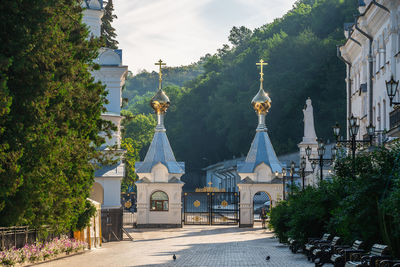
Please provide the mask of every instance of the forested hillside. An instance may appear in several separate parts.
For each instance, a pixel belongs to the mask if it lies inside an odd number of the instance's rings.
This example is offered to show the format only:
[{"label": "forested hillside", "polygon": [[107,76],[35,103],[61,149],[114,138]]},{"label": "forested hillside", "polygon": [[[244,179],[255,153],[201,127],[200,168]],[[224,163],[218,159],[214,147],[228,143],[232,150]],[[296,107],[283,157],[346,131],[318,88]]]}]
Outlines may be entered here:
[{"label": "forested hillside", "polygon": [[[205,57],[203,65],[204,72],[185,85],[177,98],[170,96],[173,107],[168,112],[166,119],[167,133],[178,160],[186,161],[187,173],[199,171],[202,167],[236,155],[246,154],[255,133],[257,118],[250,104],[259,87],[259,71],[255,65],[261,58],[269,64],[265,68],[264,87],[272,99],[272,106],[267,117],[267,125],[272,142],[278,154],[297,150],[297,146],[303,135],[303,118],[302,109],[308,96],[312,98],[314,109],[317,136],[332,139],[331,127],[337,120],[344,125],[345,115],[345,66],[336,56],[336,45],[343,42],[343,23],[353,20],[352,14],[356,11],[356,0],[300,0],[285,16],[257,29],[251,30],[241,27],[233,27],[229,37],[230,44],[222,47],[216,54]],[[152,88],[156,88],[157,78],[151,76]]]},{"label": "forested hillside", "polygon": [[[124,91],[123,92],[123,97],[128,99],[128,105],[124,108],[135,114],[150,112],[149,100],[154,94],[158,87],[158,72],[149,72],[144,70],[134,76],[130,74],[127,78]],[[172,86],[179,87],[183,86],[187,82],[195,78],[204,72],[202,67],[203,59],[198,62],[187,66],[173,67],[167,67],[163,69],[163,83],[164,87]]]}]

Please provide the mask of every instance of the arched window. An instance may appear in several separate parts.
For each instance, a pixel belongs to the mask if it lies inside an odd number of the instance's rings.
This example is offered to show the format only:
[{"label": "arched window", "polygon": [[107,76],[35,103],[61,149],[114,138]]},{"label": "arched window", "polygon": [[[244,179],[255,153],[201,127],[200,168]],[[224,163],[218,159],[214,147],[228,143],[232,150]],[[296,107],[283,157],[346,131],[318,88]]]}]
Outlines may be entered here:
[{"label": "arched window", "polygon": [[153,193],[150,198],[151,205],[150,210],[153,211],[168,211],[168,196],[165,192],[161,191],[157,191]]}]

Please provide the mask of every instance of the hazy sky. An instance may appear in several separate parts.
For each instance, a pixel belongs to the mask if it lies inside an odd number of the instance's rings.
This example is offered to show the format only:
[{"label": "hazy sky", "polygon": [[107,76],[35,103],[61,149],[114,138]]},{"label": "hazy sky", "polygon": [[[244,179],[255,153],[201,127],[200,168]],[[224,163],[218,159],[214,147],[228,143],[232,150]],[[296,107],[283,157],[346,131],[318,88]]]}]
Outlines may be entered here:
[{"label": "hazy sky", "polygon": [[161,58],[169,66],[186,65],[196,61],[207,53],[215,53],[224,43],[228,43],[229,30],[234,26],[244,26],[253,29],[284,15],[292,6],[295,0],[114,0],[115,13],[119,18],[112,23],[118,33],[119,48],[123,49],[123,62],[134,73],[141,69],[156,70],[154,63]]}]

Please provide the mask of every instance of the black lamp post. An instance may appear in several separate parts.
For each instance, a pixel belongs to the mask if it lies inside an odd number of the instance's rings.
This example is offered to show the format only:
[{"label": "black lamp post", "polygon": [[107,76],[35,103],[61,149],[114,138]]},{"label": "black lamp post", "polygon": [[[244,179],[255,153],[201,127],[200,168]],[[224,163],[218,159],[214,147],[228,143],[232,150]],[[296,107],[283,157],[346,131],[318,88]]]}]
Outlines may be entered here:
[{"label": "black lamp post", "polygon": [[324,158],[324,153],[325,155],[326,149],[324,143],[320,140],[318,140],[318,146],[317,150],[318,156],[317,158],[311,158],[312,149],[309,146],[305,149],[307,157],[310,162],[313,169],[314,170],[316,166],[316,164],[319,164],[320,170],[320,179],[322,182],[323,178],[323,166],[326,164],[330,164],[333,162],[336,155],[337,149],[335,145],[331,150],[332,158]]},{"label": "black lamp post", "polygon": [[[314,172],[312,171],[308,171],[304,170],[306,169],[306,158],[303,156],[301,159],[300,164],[300,168],[302,180],[302,190],[306,189],[305,188],[305,178],[306,174],[310,174]],[[313,170],[315,167],[314,165],[314,167]]]},{"label": "black lamp post", "polygon": [[387,93],[389,97],[390,101],[390,106],[395,105],[399,105],[400,103],[400,102],[394,102],[393,100],[397,92],[398,84],[399,86],[399,81],[395,81],[393,76],[392,74],[391,79],[392,80],[386,81],[386,87]]},{"label": "black lamp post", "polygon": [[286,198],[285,184],[286,174],[286,169],[284,168],[282,168],[283,184],[283,200],[287,199]]},{"label": "black lamp post", "polygon": [[290,171],[291,181],[291,189],[290,193],[292,196],[293,192],[294,176],[295,168],[295,164],[292,160],[291,165]]},{"label": "black lamp post", "polygon": [[356,137],[358,133],[359,129],[358,118],[353,115],[349,118],[349,127],[350,139],[348,140],[343,140],[340,136],[340,127],[338,123],[333,127],[333,131],[337,141],[337,144],[340,145],[344,144],[346,147],[350,148],[352,156],[352,169],[353,179],[355,175],[355,154],[357,149],[357,145],[360,144],[362,145],[365,144],[372,146],[373,137],[375,133],[375,128],[376,127],[371,124],[370,124],[366,127],[367,133],[369,136],[369,140],[356,140]]}]

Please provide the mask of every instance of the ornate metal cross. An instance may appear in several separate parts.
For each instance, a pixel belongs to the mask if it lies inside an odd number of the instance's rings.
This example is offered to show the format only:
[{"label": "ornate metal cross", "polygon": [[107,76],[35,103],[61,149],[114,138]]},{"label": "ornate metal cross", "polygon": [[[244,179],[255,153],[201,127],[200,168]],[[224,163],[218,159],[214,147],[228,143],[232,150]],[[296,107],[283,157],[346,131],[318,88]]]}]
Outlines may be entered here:
[{"label": "ornate metal cross", "polygon": [[268,65],[268,64],[266,61],[265,63],[263,59],[260,59],[260,62],[255,64],[261,66],[260,75],[260,81],[263,82],[263,75],[264,77],[263,71],[263,67],[264,65]]},{"label": "ornate metal cross", "polygon": [[210,188],[212,184],[212,183],[211,180],[208,184]]},{"label": "ornate metal cross", "polygon": [[157,63],[154,64],[159,66],[159,89],[163,88],[162,87],[162,66],[165,66],[166,64],[167,63],[162,63],[164,62],[160,59]]}]

